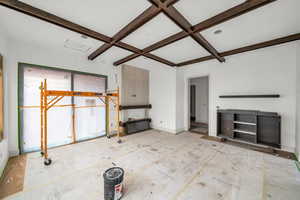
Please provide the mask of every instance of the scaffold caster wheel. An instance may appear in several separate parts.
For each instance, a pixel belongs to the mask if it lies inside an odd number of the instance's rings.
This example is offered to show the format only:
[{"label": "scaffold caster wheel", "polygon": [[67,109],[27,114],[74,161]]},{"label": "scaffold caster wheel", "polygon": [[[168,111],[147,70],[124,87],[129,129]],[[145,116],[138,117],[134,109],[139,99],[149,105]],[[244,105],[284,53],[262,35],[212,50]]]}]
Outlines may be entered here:
[{"label": "scaffold caster wheel", "polygon": [[122,142],[122,140],[120,139],[117,141],[120,145]]},{"label": "scaffold caster wheel", "polygon": [[48,166],[52,163],[52,161],[49,157],[49,159],[45,159],[44,162],[45,165]]},{"label": "scaffold caster wheel", "polygon": [[40,152],[42,157],[43,155],[44,157],[44,152]]}]

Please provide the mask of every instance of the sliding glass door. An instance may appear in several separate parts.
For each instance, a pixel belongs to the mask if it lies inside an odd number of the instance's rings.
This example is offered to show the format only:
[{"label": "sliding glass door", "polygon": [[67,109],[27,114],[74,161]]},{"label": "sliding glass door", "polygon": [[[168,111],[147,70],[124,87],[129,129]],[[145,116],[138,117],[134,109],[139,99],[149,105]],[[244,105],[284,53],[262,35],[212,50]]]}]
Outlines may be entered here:
[{"label": "sliding glass door", "polygon": [[[106,134],[105,127],[105,121],[106,123],[105,114],[105,105],[99,98],[95,97],[74,97],[74,102],[76,106],[75,109],[76,133],[76,137],[78,141],[79,141],[105,135]],[[74,91],[79,91],[96,92],[101,93],[105,92],[106,79],[104,78],[98,77],[79,74],[74,74]]]},{"label": "sliding glass door", "polygon": [[[71,73],[67,72],[49,70],[45,69],[33,68],[29,66],[24,69],[23,100],[22,115],[23,121],[22,125],[23,131],[23,148],[24,152],[27,152],[37,150],[40,148],[40,91],[39,87],[41,83],[44,79],[47,79],[48,87],[49,90],[71,90]],[[71,143],[71,115],[72,111],[70,106],[64,107],[54,107],[48,111],[48,132],[49,130],[48,140],[49,146],[56,146]],[[71,105],[71,97],[65,97],[60,101],[58,105]]]},{"label": "sliding glass door", "polygon": [[[40,85],[43,80],[47,78],[48,90],[75,91],[106,92],[106,76],[85,74],[78,72],[34,66],[27,64],[20,64],[19,69],[19,93],[20,133],[20,148],[21,152],[28,152],[35,151],[40,149],[40,132],[41,128],[40,123]],[[81,97],[65,97],[48,111],[48,146],[51,147],[73,143],[73,130],[75,133],[75,140],[80,141],[105,135],[105,115],[105,106],[99,98]]]}]

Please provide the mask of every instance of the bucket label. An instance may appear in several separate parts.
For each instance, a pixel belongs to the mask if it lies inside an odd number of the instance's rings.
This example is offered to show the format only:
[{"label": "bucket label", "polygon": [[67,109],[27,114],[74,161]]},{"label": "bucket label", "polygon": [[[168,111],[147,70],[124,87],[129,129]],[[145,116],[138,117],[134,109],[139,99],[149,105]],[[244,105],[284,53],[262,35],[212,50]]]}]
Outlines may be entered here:
[{"label": "bucket label", "polygon": [[116,185],[115,186],[115,193],[114,198],[115,196],[114,200],[119,200],[122,196],[122,188],[123,190],[122,181],[120,184]]}]

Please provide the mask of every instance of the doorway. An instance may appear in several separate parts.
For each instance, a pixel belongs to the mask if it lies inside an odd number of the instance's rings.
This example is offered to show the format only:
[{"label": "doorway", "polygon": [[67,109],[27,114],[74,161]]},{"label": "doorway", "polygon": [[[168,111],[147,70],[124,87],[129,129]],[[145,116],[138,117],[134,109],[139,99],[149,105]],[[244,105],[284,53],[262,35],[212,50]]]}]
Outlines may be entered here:
[{"label": "doorway", "polygon": [[206,77],[201,77],[193,78],[189,80],[190,98],[189,106],[190,112],[189,121],[190,119],[190,125],[189,130],[192,132],[200,133],[201,134],[208,135],[208,124],[209,120],[208,116],[209,114],[208,110],[209,106],[209,81],[208,76],[204,76]]}]

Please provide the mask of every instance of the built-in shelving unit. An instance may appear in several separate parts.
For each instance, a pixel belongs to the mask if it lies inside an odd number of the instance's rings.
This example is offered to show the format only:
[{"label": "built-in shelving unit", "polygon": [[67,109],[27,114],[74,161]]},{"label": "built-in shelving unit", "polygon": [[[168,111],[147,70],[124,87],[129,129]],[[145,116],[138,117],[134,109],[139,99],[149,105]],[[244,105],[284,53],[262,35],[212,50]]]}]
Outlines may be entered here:
[{"label": "built-in shelving unit", "polygon": [[118,109],[123,110],[138,109],[151,109],[152,107],[152,105],[150,104],[146,104],[148,105],[120,105],[120,108]]},{"label": "built-in shelving unit", "polygon": [[[144,131],[150,129],[151,120],[149,116],[149,110],[152,106],[149,102],[149,84],[150,72],[147,70],[127,65],[123,65],[121,69],[121,102],[120,109],[122,112],[122,122],[120,123],[123,128],[123,132],[126,134],[130,134]],[[144,109],[144,117],[140,115],[143,111],[137,112],[140,114],[135,114],[137,109]]]},{"label": "built-in shelving unit", "polygon": [[263,144],[275,147],[280,147],[280,133],[281,125],[280,127],[281,120],[280,116],[276,113],[244,110],[218,110],[217,117],[218,117],[217,121],[217,126],[218,136],[228,138],[245,142],[249,142],[259,144]]},{"label": "built-in shelving unit", "polygon": [[234,121],[234,123],[239,124],[249,125],[253,125],[256,126],[256,124],[254,123],[244,122],[238,121]]},{"label": "built-in shelving unit", "polygon": [[[139,119],[131,120],[124,122],[120,122],[120,126],[123,127],[126,134],[130,134],[139,132],[147,130],[151,129],[150,128],[151,118],[142,118],[144,119]],[[153,107],[150,105],[144,105],[140,106],[122,106],[122,109],[119,110],[126,110],[143,109],[150,109]]]},{"label": "built-in shelving unit", "polygon": [[245,130],[234,129],[233,132],[244,133],[245,134],[256,135],[256,132],[245,131]]}]

